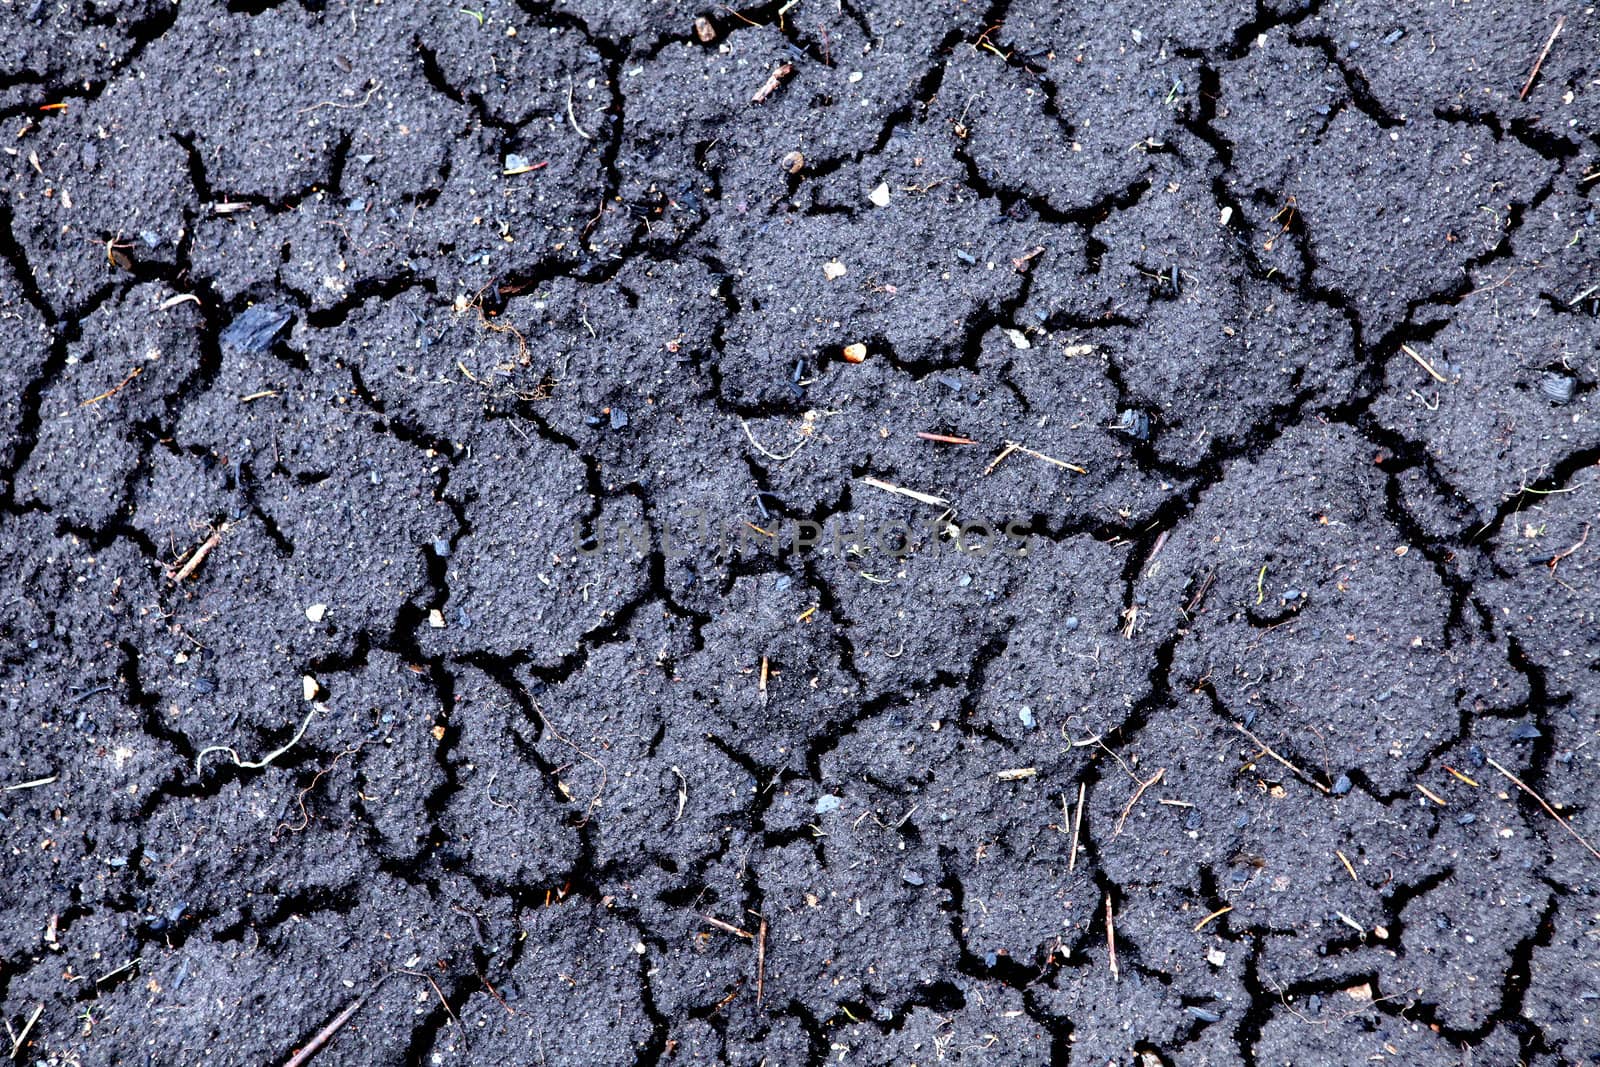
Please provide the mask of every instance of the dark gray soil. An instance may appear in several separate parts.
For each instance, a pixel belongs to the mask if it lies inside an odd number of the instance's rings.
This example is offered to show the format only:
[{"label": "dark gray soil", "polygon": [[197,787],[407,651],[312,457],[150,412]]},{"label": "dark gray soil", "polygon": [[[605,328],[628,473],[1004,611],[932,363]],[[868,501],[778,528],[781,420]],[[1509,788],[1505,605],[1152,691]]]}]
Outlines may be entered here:
[{"label": "dark gray soil", "polygon": [[777,0],[749,7],[613,0],[417,3],[14,0],[0,6],[0,1004],[13,1064],[1012,1064],[1600,1064],[1600,515],[1600,23],[1592,8],[1533,2]]}]

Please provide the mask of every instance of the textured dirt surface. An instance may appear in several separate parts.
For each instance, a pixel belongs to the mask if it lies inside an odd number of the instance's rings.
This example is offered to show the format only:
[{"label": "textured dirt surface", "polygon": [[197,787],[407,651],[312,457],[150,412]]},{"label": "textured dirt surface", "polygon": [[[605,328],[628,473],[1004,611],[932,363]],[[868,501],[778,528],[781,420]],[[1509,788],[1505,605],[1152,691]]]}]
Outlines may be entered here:
[{"label": "textured dirt surface", "polygon": [[935,1064],[1600,1064],[1600,533],[1600,26],[1593,8],[1492,0],[1147,2],[803,0],[741,8],[588,0],[434,4],[15,0],[0,7],[0,992],[10,1062],[25,1064]]}]

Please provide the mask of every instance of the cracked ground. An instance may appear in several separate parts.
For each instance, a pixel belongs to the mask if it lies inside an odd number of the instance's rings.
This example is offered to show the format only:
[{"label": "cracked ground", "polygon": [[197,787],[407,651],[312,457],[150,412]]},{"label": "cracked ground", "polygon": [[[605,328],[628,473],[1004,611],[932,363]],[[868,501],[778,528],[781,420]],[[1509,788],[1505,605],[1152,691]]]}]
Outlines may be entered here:
[{"label": "cracked ground", "polygon": [[1600,369],[1600,24],[1592,7],[1482,0],[1051,3],[1044,0],[789,0],[748,7],[586,0],[487,3],[6,0],[0,14],[0,1004],[13,1064],[1167,1064],[1597,1064],[1600,1053]]}]

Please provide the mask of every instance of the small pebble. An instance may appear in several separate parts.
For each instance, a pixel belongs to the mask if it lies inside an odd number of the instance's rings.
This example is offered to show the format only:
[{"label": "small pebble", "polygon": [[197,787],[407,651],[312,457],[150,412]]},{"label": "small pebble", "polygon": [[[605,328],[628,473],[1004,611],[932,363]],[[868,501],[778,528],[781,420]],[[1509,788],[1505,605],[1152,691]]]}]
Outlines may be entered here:
[{"label": "small pebble", "polygon": [[1184,1010],[1192,1017],[1201,1022],[1209,1024],[1218,1022],[1221,1017],[1219,1013],[1197,1006],[1189,1006]]},{"label": "small pebble", "polygon": [[313,623],[320,623],[326,615],[327,609],[327,605],[322,603],[317,603],[306,608],[305,613],[306,618]]},{"label": "small pebble", "polygon": [[1568,403],[1573,397],[1575,390],[1575,384],[1573,379],[1567,376],[1558,374],[1547,374],[1542,377],[1540,384],[1540,389],[1545,398],[1555,404],[1560,405]]},{"label": "small pebble", "polygon": [[716,39],[717,33],[715,25],[705,16],[695,18],[693,25],[696,36],[703,43],[711,43]]},{"label": "small pebble", "polygon": [[846,362],[857,364],[863,363],[867,356],[867,349],[864,344],[857,342],[845,346],[841,352]]},{"label": "small pebble", "polygon": [[916,872],[908,871],[903,873],[902,877],[904,882],[908,885],[915,887],[919,887],[925,884],[923,876]]},{"label": "small pebble", "polygon": [[1079,629],[1081,624],[1077,616],[1068,616],[1063,622],[1063,628],[1066,633],[1071,633],[1075,632]]},{"label": "small pebble", "polygon": [[887,207],[891,201],[891,192],[887,183],[881,183],[868,194],[869,202],[878,207]]},{"label": "small pebble", "polygon": [[797,151],[791,151],[782,157],[780,164],[781,168],[788,173],[793,174],[799,173],[803,169],[805,161],[803,154]]},{"label": "small pebble", "polygon": [[845,265],[837,260],[830,260],[823,265],[822,270],[826,279],[831,281],[839,279],[847,274],[847,269]]},{"label": "small pebble", "polygon": [[1035,728],[1036,724],[1036,719],[1033,711],[1030,706],[1024,705],[1018,711],[1019,718],[1024,726],[1030,730]]},{"label": "small pebble", "polygon": [[956,258],[967,265],[975,265],[977,261],[975,257],[965,251],[958,249],[954,251]]},{"label": "small pebble", "polygon": [[1331,791],[1333,795],[1340,796],[1345,795],[1352,791],[1353,784],[1350,778],[1346,774],[1342,774],[1334,781]]},{"label": "small pebble", "polygon": [[836,795],[824,794],[817,799],[814,805],[814,809],[817,814],[827,814],[838,810],[842,805],[842,798]]}]

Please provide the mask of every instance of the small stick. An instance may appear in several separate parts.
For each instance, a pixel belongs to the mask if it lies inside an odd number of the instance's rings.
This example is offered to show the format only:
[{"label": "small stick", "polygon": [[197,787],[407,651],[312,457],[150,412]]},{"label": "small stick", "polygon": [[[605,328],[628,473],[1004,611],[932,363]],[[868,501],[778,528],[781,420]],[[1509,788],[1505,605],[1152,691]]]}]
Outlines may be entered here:
[{"label": "small stick", "polygon": [[1007,442],[1006,446],[991,462],[982,473],[986,476],[993,472],[1001,462],[1020,447],[1013,442]]},{"label": "small stick", "polygon": [[1073,826],[1071,846],[1071,852],[1069,858],[1069,873],[1075,869],[1077,855],[1086,796],[1086,783],[1080,782],[1079,794]]},{"label": "small stick", "polygon": [[[1080,474],[1088,474],[1087,468],[1060,460],[1019,444],[1014,444],[1015,449],[1025,454]],[[1013,445],[1012,441],[1006,444]]]},{"label": "small stick", "polygon": [[747,939],[754,939],[750,932],[707,914],[702,914],[702,918],[711,925],[728,933]]},{"label": "small stick", "polygon": [[1164,775],[1166,768],[1159,768],[1150,779],[1139,782],[1138,787],[1121,813],[1116,823],[1112,837],[1113,841],[1120,834],[1127,818],[1138,801],[1149,788],[1160,782]]},{"label": "small stick", "polygon": [[1026,767],[1024,768],[1005,769],[996,772],[997,779],[1002,782],[1018,781],[1034,777],[1038,773],[1036,767]]},{"label": "small stick", "polygon": [[1401,344],[1401,349],[1430,375],[1437,381],[1443,384],[1450,384],[1449,380],[1444,377],[1423,357],[1409,345]]},{"label": "small stick", "polygon": [[894,485],[872,477],[865,477],[860,480],[865,484],[884,491],[904,496],[924,504],[935,506],[943,506],[949,503],[943,498]]},{"label": "small stick", "polygon": [[1229,905],[1212,912],[1199,921],[1193,928],[1194,932],[1198,932],[1214,920],[1234,910],[1233,906]]},{"label": "small stick", "polygon": [[220,529],[213,532],[196,550],[186,563],[180,568],[176,570],[169,570],[167,574],[168,579],[174,583],[179,584],[191,575],[217,546],[220,542],[222,532]]},{"label": "small stick", "polygon": [[1547,813],[1570,834],[1584,846],[1587,851],[1597,859],[1600,859],[1600,853],[1559,814],[1553,808],[1544,798],[1491,757],[1486,762],[1515,785],[1538,802]]},{"label": "small stick", "polygon": [[1120,981],[1116,950],[1113,909],[1111,897],[1108,893],[1105,898],[1105,916],[1107,932],[1109,966],[1114,982]]},{"label": "small stick", "polygon": [[783,80],[793,73],[794,68],[792,63],[785,62],[776,68],[768,77],[761,87],[756,90],[751,99],[752,103],[761,104],[779,88]]},{"label": "small stick", "polygon": [[285,1062],[284,1067],[301,1067],[312,1059],[349,1021],[359,1010],[377,987],[371,989],[356,998],[314,1035],[304,1046]]},{"label": "small stick", "polygon": [[422,978],[428,982],[438,997],[447,1014],[461,1033],[464,1043],[466,1039],[466,1031],[434,979],[429,975],[423,972],[404,969],[396,969],[393,973],[399,973]]},{"label": "small stick", "polygon": [[143,962],[142,957],[134,957],[118,967],[95,979],[95,984],[98,985],[121,973],[122,973]]},{"label": "small stick", "polygon": [[57,773],[46,777],[24,782],[7,785],[0,789],[5,792],[16,791],[40,787],[54,782],[59,778]]},{"label": "small stick", "polygon": [[1359,884],[1359,879],[1351,863],[1341,850],[1336,850],[1336,854],[1339,859],[1353,880]]},{"label": "small stick", "polygon": [[1325,794],[1331,793],[1330,789],[1312,778],[1278,753],[1242,724],[1235,722],[1231,722],[1235,729],[1242,733],[1259,746],[1261,750],[1309,784]]},{"label": "small stick", "polygon": [[1565,15],[1561,14],[1557,19],[1556,24],[1534,64],[1529,76],[1518,97],[1519,101],[1525,99],[1536,79],[1540,70],[1565,22]]},{"label": "small stick", "polygon": [[1425,797],[1439,806],[1444,807],[1448,806],[1446,801],[1420,783],[1415,783],[1416,789]]},{"label": "small stick", "polygon": [[1590,530],[1590,523],[1585,523],[1581,538],[1570,547],[1552,557],[1549,566],[1553,576],[1560,561],[1571,555],[1586,544]]},{"label": "small stick", "polygon": [[30,1015],[20,1034],[14,1038],[9,1058],[15,1060],[20,1052],[29,1033],[42,1013],[44,1006],[41,1002]]},{"label": "small stick", "polygon": [[94,405],[115,395],[142,373],[143,367],[134,367],[119,384],[106,391],[81,403],[80,407]]},{"label": "small stick", "polygon": [[1216,568],[1212,568],[1207,574],[1195,595],[1184,609],[1185,615],[1193,615],[1203,601],[1214,579]]},{"label": "small stick", "polygon": [[759,1009],[763,999],[764,991],[765,948],[768,927],[768,923],[763,916],[758,929],[757,946],[757,973],[756,1004]]},{"label": "small stick", "polygon": [[917,436],[925,440],[947,444],[968,445],[978,443],[970,438],[918,431]]},{"label": "small stick", "polygon": [[767,657],[763,655],[761,663],[759,681],[759,691],[761,702],[766,703],[768,692],[769,662]]}]

